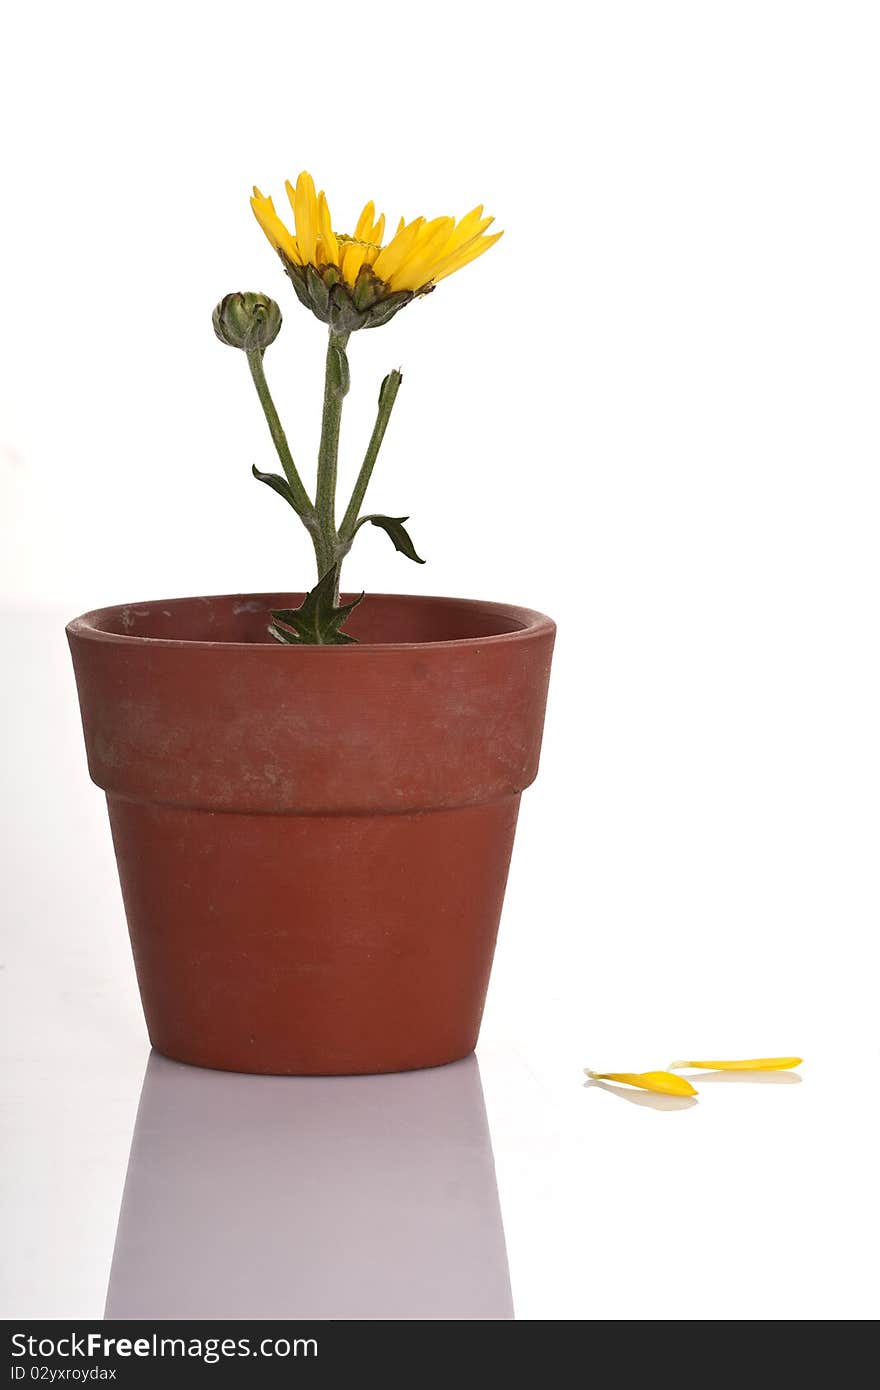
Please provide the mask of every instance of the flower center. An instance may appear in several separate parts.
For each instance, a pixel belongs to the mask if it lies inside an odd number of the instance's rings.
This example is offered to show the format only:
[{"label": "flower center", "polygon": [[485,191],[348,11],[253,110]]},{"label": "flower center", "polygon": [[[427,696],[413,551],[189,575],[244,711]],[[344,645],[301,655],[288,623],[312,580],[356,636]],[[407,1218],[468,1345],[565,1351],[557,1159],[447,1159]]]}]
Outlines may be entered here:
[{"label": "flower center", "polygon": [[342,233],[335,233],[337,241],[340,243],[362,246],[370,250],[380,251],[382,248],[380,244],[367,241]]}]

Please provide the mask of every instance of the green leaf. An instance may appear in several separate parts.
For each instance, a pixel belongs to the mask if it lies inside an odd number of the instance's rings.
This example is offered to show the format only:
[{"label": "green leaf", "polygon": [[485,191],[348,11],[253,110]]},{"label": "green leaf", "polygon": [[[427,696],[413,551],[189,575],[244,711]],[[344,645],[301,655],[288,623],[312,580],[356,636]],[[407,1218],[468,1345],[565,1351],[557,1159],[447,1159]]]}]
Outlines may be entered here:
[{"label": "green leaf", "polygon": [[368,521],[373,525],[385,531],[391,540],[396,550],[402,553],[408,558],[417,563],[422,564],[427,563],[417,553],[413,543],[403,523],[410,519],[406,516],[398,518],[380,515],[368,515],[359,519],[355,528],[355,532]]},{"label": "green leaf", "polygon": [[258,480],[264,483],[285,499],[294,510],[299,514],[299,510],[296,504],[291,487],[287,479],[280,475],[259,471],[256,466],[252,464],[252,474]]},{"label": "green leaf", "polygon": [[340,631],[342,624],[363,599],[363,593],[349,604],[336,605],[336,597],[339,569],[338,563],[332,567],[306,596],[299,609],[271,610],[273,621],[269,628],[269,633],[278,640],[291,644],[328,645],[353,644],[358,640]]},{"label": "green leaf", "polygon": [[301,645],[301,640],[294,633],[272,622],[268,627],[268,633],[279,642],[294,645]]}]

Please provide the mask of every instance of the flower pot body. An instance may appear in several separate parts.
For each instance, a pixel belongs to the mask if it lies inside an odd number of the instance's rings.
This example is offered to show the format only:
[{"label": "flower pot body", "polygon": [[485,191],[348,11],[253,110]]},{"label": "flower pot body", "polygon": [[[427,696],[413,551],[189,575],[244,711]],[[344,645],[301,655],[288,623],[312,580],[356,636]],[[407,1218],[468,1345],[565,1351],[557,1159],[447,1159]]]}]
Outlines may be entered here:
[{"label": "flower pot body", "polygon": [[337,1074],[396,1071],[448,1063],[471,1052],[479,1030],[522,791],[536,776],[555,628],[550,619],[526,609],[453,599],[371,595],[347,625],[358,646],[281,646],[265,633],[269,608],[297,606],[302,595],[270,594],[180,599],[97,610],[68,625],[91,777],[105,791],[133,952],[150,1040],[158,1051],[176,1060],[225,1070],[285,1074]]}]

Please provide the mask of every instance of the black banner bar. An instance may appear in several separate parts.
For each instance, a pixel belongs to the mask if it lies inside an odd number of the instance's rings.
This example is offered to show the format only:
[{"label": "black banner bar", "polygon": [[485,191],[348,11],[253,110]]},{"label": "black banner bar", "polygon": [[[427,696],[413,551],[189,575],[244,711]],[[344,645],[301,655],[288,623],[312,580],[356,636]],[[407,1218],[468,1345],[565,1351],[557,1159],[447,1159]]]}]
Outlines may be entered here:
[{"label": "black banner bar", "polygon": [[477,1373],[481,1357],[491,1354],[494,1372],[508,1364],[522,1374],[533,1352],[536,1366],[549,1367],[540,1324],[500,1322],[332,1322],[24,1321],[6,1320],[7,1356],[6,1383],[11,1386],[82,1386],[157,1387],[168,1376],[173,1384],[198,1387],[293,1385],[297,1380],[320,1384],[320,1371],[374,1373],[384,1376],[396,1370],[417,1374],[428,1365],[435,1374],[446,1367],[458,1377],[470,1367]]}]

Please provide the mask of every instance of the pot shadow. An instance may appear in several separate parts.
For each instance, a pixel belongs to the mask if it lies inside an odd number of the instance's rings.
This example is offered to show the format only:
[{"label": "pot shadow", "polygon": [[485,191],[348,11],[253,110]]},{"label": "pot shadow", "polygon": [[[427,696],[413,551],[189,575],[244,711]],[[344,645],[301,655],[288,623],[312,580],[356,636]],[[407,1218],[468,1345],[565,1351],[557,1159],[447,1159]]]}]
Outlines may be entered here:
[{"label": "pot shadow", "polygon": [[204,1070],[175,1063],[153,1052],[148,1060],[132,1142],[107,1293],[105,1319],[186,1319],[501,1320],[514,1318],[503,1228],[478,1064],[474,1056],[437,1069],[382,1076],[342,1077],[267,1077]]},{"label": "pot shadow", "polygon": [[763,1071],[749,1071],[731,1072],[727,1071],[689,1072],[685,1078],[698,1089],[702,1083],[723,1084],[778,1085],[797,1085],[802,1083],[803,1079],[799,1072],[784,1070],[775,1072]]},{"label": "pot shadow", "polygon": [[697,1104],[697,1097],[668,1095],[634,1089],[599,1080],[588,1079],[584,1084],[584,1089],[596,1088],[607,1092],[633,1104],[658,1111],[668,1112],[690,1109]]}]

